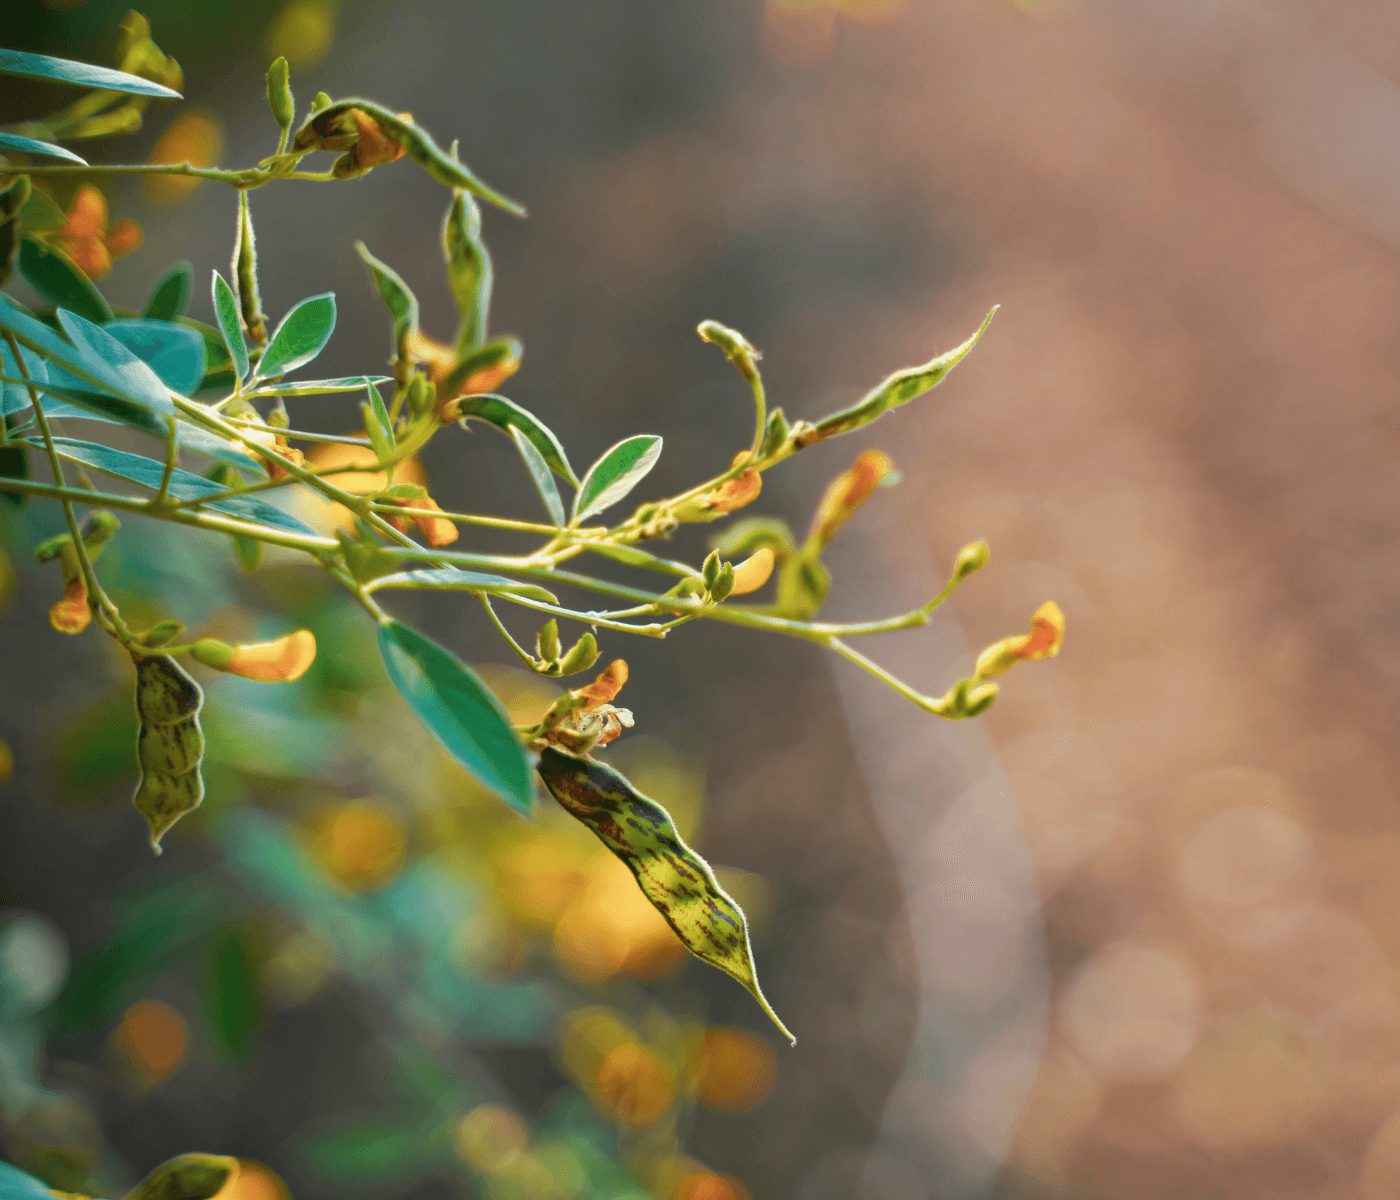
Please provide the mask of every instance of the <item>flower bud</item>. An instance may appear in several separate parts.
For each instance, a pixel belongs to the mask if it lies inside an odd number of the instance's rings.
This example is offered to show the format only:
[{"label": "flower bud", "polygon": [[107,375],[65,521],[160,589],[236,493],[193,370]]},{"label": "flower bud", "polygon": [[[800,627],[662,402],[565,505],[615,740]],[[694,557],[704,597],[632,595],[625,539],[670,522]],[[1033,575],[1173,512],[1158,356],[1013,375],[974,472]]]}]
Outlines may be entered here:
[{"label": "flower bud", "polygon": [[547,664],[555,663],[560,657],[562,649],[557,620],[552,618],[537,632],[536,643],[537,654],[541,661]]},{"label": "flower bud", "polygon": [[981,680],[1003,674],[1019,661],[1043,659],[1056,656],[1062,647],[1065,630],[1065,617],[1058,605],[1051,600],[1038,608],[1032,618],[1032,627],[1029,633],[1004,638],[990,646],[980,654],[975,665],[974,679]]},{"label": "flower bud", "polygon": [[290,127],[294,120],[295,114],[294,98],[290,86],[290,73],[288,61],[284,56],[279,56],[270,66],[266,74],[267,96],[269,107],[276,123],[284,129]]},{"label": "flower bud", "polygon": [[209,638],[198,640],[190,649],[191,656],[206,666],[260,682],[289,682],[297,680],[309,669],[316,657],[316,643],[314,635],[308,630],[300,630],[270,642],[231,646],[217,639]]},{"label": "flower bud", "polygon": [[733,590],[735,579],[735,567],[730,563],[724,562],[718,571],[714,582],[709,589],[710,597],[714,602],[719,603],[729,597]]},{"label": "flower bud", "polygon": [[989,546],[985,540],[980,539],[964,546],[959,552],[955,560],[953,575],[954,581],[959,582],[979,570],[987,564],[990,554]]},{"label": "flower bud", "polygon": [[49,611],[50,624],[55,631],[71,636],[82,633],[90,625],[92,617],[85,580],[80,573],[66,581],[63,597],[52,605]]},{"label": "flower bud", "polygon": [[811,540],[819,547],[826,545],[850,517],[890,475],[893,465],[889,457],[879,450],[867,450],[860,454],[852,466],[829,485],[820,502],[812,527]]},{"label": "flower bud", "polygon": [[586,631],[559,661],[559,675],[566,676],[586,670],[595,664],[600,654],[595,635],[590,631]]}]

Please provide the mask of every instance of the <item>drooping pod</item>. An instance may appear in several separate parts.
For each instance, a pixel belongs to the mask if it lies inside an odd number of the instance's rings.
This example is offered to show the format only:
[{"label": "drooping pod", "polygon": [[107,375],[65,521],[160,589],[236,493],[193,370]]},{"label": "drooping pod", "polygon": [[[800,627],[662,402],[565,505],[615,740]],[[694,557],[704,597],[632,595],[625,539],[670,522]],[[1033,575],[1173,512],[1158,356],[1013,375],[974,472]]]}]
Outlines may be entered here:
[{"label": "drooping pod", "polygon": [[152,848],[159,854],[162,835],[180,818],[200,805],[205,792],[200,769],[206,743],[198,720],[204,697],[198,683],[171,657],[163,655],[133,657],[136,670],[135,700],[139,723],[137,751],[141,777],[132,802],[149,823]]}]

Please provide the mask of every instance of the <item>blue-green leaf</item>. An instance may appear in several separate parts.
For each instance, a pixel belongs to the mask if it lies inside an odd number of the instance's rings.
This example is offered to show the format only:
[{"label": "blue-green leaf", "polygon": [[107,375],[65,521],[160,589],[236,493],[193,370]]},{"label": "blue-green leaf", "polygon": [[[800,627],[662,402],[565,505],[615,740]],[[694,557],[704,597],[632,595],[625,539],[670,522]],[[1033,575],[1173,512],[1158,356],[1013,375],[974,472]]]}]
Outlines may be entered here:
[{"label": "blue-green leaf", "polygon": [[377,293],[391,315],[395,357],[402,358],[407,355],[409,341],[419,328],[419,304],[414,294],[399,274],[372,254],[363,242],[355,242],[355,248],[368,268]]},{"label": "blue-green leaf", "polygon": [[288,373],[313,360],[326,345],[335,327],[336,311],[334,294],[326,293],[302,301],[285,316],[274,333],[256,369],[256,378],[267,378]]},{"label": "blue-green leaf", "polygon": [[19,255],[19,272],[37,293],[56,307],[68,309],[98,324],[109,321],[115,316],[109,304],[79,267],[62,250],[27,237],[22,240]]},{"label": "blue-green leaf", "polygon": [[204,340],[197,331],[172,322],[142,318],[130,318],[110,321],[103,327],[106,332],[124,345],[151,368],[166,387],[181,394],[189,394],[198,389],[205,372]]},{"label": "blue-green leaf", "polygon": [[179,99],[181,94],[160,84],[117,70],[50,56],[0,48],[0,74],[28,77],[48,81],[154,97]]},{"label": "blue-green leaf", "polygon": [[459,405],[463,420],[480,419],[508,434],[512,428],[518,428],[539,452],[552,471],[577,489],[579,482],[562,446],[552,430],[526,409],[503,396],[492,394],[480,394],[464,398]]},{"label": "blue-green leaf", "polygon": [[[56,436],[54,443],[61,456],[99,471],[154,490],[159,488],[164,472],[164,464],[153,459],[99,444]],[[314,534],[313,530],[300,521],[260,498],[251,495],[231,497],[212,502],[202,507],[240,520],[300,534]],[[191,500],[222,493],[225,489],[215,482],[177,467],[172,473],[168,491],[179,500]],[[40,439],[29,438],[30,444],[41,445]]]},{"label": "blue-green leaf", "polygon": [[212,300],[217,323],[232,362],[236,377],[241,380],[248,377],[250,366],[249,353],[242,329],[238,303],[230,286],[218,272],[214,270],[212,281]]},{"label": "blue-green leaf", "polygon": [[0,338],[0,376],[13,381],[0,383],[0,418],[20,413],[32,407],[29,390],[23,381],[25,372],[41,392],[47,376],[44,361],[28,348],[21,346],[19,353],[25,369],[23,373],[19,370],[7,342]]},{"label": "blue-green leaf", "polygon": [[519,812],[529,813],[533,799],[532,770],[524,749],[499,702],[471,670],[448,651],[420,633],[394,620],[380,626],[380,647],[389,676],[402,695],[443,746],[477,778]]},{"label": "blue-green leaf", "polygon": [[155,320],[172,321],[185,313],[192,287],[193,277],[191,262],[182,261],[173,265],[156,283],[143,310],[143,316]]},{"label": "blue-green leaf", "polygon": [[661,453],[663,439],[654,435],[636,435],[619,442],[603,454],[589,469],[579,486],[575,499],[573,519],[577,522],[601,511],[624,498],[654,466]]},{"label": "blue-green leaf", "polygon": [[561,528],[566,522],[564,506],[552,473],[540,452],[518,426],[512,426],[509,431],[536,488],[543,500],[553,523]]},{"label": "blue-green leaf", "polygon": [[0,132],[0,152],[15,153],[56,158],[81,165],[86,165],[86,160],[61,146],[12,133]]},{"label": "blue-green leaf", "polygon": [[53,1200],[53,1194],[43,1183],[8,1163],[0,1162],[0,1200]]},{"label": "blue-green leaf", "polygon": [[130,349],[100,326],[76,314],[59,308],[55,315],[60,326],[81,357],[81,365],[89,368],[95,363],[102,365],[112,386],[119,394],[144,406],[164,420],[175,415],[176,411],[169,395],[169,390],[157,374]]},{"label": "blue-green leaf", "polygon": [[419,569],[388,575],[375,579],[367,586],[371,590],[392,587],[438,590],[456,590],[479,594],[500,594],[517,596],[557,604],[558,598],[546,589],[537,585],[519,582],[503,576],[448,567]]}]

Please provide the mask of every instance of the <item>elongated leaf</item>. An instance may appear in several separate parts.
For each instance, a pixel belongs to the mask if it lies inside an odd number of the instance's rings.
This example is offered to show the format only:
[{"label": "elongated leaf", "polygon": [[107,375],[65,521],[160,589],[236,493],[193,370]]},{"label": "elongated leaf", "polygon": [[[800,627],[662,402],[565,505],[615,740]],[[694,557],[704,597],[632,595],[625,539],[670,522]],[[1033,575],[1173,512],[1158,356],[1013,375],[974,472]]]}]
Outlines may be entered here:
[{"label": "elongated leaf", "polygon": [[244,393],[248,396],[299,396],[364,391],[369,385],[381,386],[392,381],[386,376],[352,376],[320,380],[261,383]]},{"label": "elongated leaf", "polygon": [[627,779],[607,765],[547,746],[540,755],[538,770],[549,791],[565,810],[588,827],[633,873],[644,894],[691,953],[734,978],[750,992],[784,1036],[795,1043],[795,1039],[766,1000],[757,979],[745,914],[720,886],[709,864],[684,842],[665,808],[637,791]]},{"label": "elongated leaf", "polygon": [[0,1200],[53,1200],[53,1193],[43,1183],[8,1163],[0,1162]]},{"label": "elongated leaf", "polygon": [[[163,435],[166,420],[176,412],[160,379],[117,341],[84,319],[60,310],[59,321],[70,335],[76,334],[74,342],[67,341],[7,296],[0,295],[0,329],[9,332],[21,343],[46,360],[49,378],[45,390],[52,390],[85,407],[89,407],[125,424]],[[60,377],[66,378],[66,387],[60,387]]]},{"label": "elongated leaf", "polygon": [[414,294],[399,274],[372,254],[363,242],[356,242],[355,247],[368,269],[378,294],[391,315],[395,358],[404,358],[408,353],[409,340],[419,327],[419,304]]},{"label": "elongated leaf", "polygon": [[85,159],[61,146],[12,133],[0,132],[0,152],[22,154],[55,158],[81,165],[86,165]]},{"label": "elongated leaf", "polygon": [[986,331],[998,310],[993,307],[977,330],[962,344],[922,365],[897,372],[887,378],[850,407],[824,418],[797,439],[799,445],[804,445],[858,429],[937,386],[971,351]]},{"label": "elongated leaf", "polygon": [[374,430],[378,430],[378,437],[385,447],[382,451],[377,444],[375,448],[381,459],[388,459],[396,445],[396,438],[393,424],[378,388],[375,384],[371,383],[367,385],[368,403],[368,415],[372,420],[366,420],[366,431],[371,437],[371,442],[375,441]]},{"label": "elongated leaf", "polygon": [[255,371],[255,378],[267,378],[287,373],[313,360],[326,345],[335,327],[336,311],[334,294],[326,293],[303,300],[287,314],[277,328]]},{"label": "elongated leaf", "polygon": [[98,324],[112,320],[114,314],[109,304],[88,278],[63,251],[26,237],[20,247],[19,266],[22,276],[42,297],[57,307],[66,308]]},{"label": "elongated leaf", "polygon": [[394,620],[380,626],[380,647],[389,676],[408,703],[447,750],[488,787],[518,811],[528,813],[532,807],[533,789],[530,766],[522,745],[498,701],[470,669],[448,651],[420,633]]},{"label": "elongated leaf", "polygon": [[238,302],[231,287],[218,272],[214,270],[211,284],[214,311],[218,326],[238,379],[246,379],[250,369],[249,353],[241,324]]},{"label": "elongated leaf", "polygon": [[228,1057],[235,1062],[245,1061],[256,1047],[262,1019],[262,1006],[255,980],[246,936],[240,929],[228,929],[212,941],[206,970],[204,994],[206,1019],[215,1041]]},{"label": "elongated leaf", "polygon": [[565,525],[566,519],[563,503],[549,467],[536,447],[517,426],[511,426],[510,432],[519,453],[543,501],[554,524],[561,527]]},{"label": "elongated leaf", "polygon": [[0,74],[25,77],[54,82],[155,97],[179,99],[181,94],[167,87],[122,71],[40,54],[4,49],[0,51]]},{"label": "elongated leaf", "polygon": [[460,409],[463,420],[479,419],[488,423],[509,435],[512,428],[518,428],[535,447],[553,472],[577,488],[579,482],[563,448],[552,430],[527,410],[505,397],[492,394],[481,394],[464,398]]},{"label": "elongated leaf", "polygon": [[636,435],[619,442],[602,455],[587,472],[579,486],[574,505],[574,520],[579,521],[605,509],[624,498],[654,466],[661,453],[663,439],[654,435]]},{"label": "elongated leaf", "polygon": [[186,260],[173,265],[155,284],[143,310],[143,315],[151,320],[172,321],[185,313],[193,283],[192,264]]},{"label": "elongated leaf", "polygon": [[[24,375],[18,368],[8,343],[0,338],[0,376],[16,382],[0,382],[0,419],[20,413],[32,407],[30,393],[23,381]],[[26,372],[40,390],[47,377],[47,371],[43,360],[31,350],[21,345],[19,353]]]},{"label": "elongated leaf", "polygon": [[150,367],[167,389],[187,395],[197,390],[205,374],[205,357],[204,340],[197,331],[172,322],[139,318],[110,320],[103,327],[107,333],[125,346]]},{"label": "elongated leaf", "polygon": [[[153,459],[102,445],[64,437],[55,437],[54,442],[61,456],[99,471],[154,490],[159,488],[165,465]],[[248,522],[295,533],[310,534],[315,532],[300,521],[256,496],[237,496],[208,503],[207,509]],[[220,493],[225,490],[213,481],[177,467],[170,476],[169,493],[180,500],[191,500]],[[40,439],[28,438],[30,444],[41,444]]]},{"label": "elongated leaf", "polygon": [[448,567],[450,568],[427,568],[392,574],[375,579],[368,587],[372,590],[388,587],[465,591],[476,594],[501,594],[518,596],[558,604],[557,596],[542,587],[501,576]]}]

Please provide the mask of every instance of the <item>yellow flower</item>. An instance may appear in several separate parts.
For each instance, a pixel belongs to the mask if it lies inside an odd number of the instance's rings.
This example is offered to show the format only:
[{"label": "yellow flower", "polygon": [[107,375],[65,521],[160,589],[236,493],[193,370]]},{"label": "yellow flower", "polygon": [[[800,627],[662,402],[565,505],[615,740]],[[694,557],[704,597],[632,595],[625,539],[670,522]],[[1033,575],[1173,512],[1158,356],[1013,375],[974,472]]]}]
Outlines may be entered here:
[{"label": "yellow flower", "polygon": [[763,547],[734,567],[734,580],[730,595],[735,596],[746,595],[756,591],[765,585],[773,572],[776,560],[773,550],[768,547]]},{"label": "yellow flower", "polygon": [[81,634],[90,624],[92,618],[85,581],[80,574],[66,580],[63,597],[49,608],[50,625],[57,631],[69,635]]},{"label": "yellow flower", "polygon": [[893,468],[892,460],[880,450],[868,450],[861,453],[852,466],[829,485],[820,502],[813,524],[811,536],[812,540],[824,546],[888,476]]},{"label": "yellow flower", "polygon": [[305,674],[315,660],[317,649],[315,637],[309,630],[299,630],[273,641],[232,646],[213,638],[201,639],[192,646],[190,653],[198,661],[213,668],[260,682],[292,682]]},{"label": "yellow flower", "polygon": [[440,547],[455,542],[459,536],[459,530],[453,522],[443,517],[435,517],[430,514],[444,511],[431,497],[405,499],[401,502],[403,507],[421,510],[427,515],[409,518],[398,514],[390,518],[390,523],[402,532],[408,532],[412,524],[417,526],[425,542],[431,547]]},{"label": "yellow flower", "polygon": [[113,259],[137,249],[142,237],[140,227],[130,219],[120,221],[109,229],[109,212],[106,199],[101,190],[90,184],[83,184],[75,194],[63,224],[53,235],[53,239],[60,249],[91,279],[102,279],[110,273]]}]

